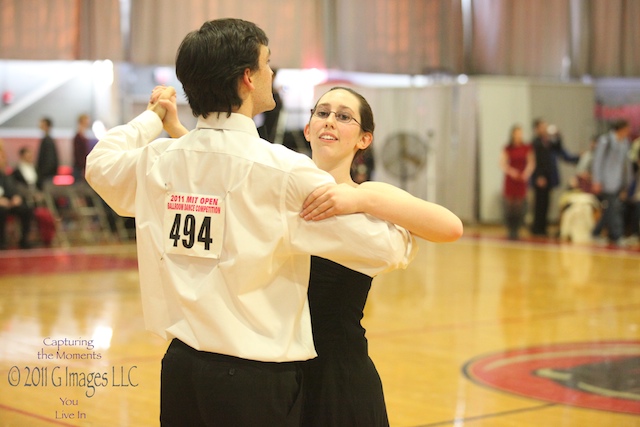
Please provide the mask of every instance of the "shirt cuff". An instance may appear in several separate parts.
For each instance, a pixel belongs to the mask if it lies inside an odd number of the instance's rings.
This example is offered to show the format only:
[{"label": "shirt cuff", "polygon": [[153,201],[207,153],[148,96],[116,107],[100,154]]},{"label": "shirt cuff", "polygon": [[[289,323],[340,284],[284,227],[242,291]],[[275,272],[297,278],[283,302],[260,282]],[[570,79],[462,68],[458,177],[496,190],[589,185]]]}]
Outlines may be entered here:
[{"label": "shirt cuff", "polygon": [[162,121],[158,115],[154,112],[150,110],[145,110],[145,111],[132,120],[130,124],[136,125],[141,131],[144,140],[150,141],[157,138],[163,130],[163,125]]}]

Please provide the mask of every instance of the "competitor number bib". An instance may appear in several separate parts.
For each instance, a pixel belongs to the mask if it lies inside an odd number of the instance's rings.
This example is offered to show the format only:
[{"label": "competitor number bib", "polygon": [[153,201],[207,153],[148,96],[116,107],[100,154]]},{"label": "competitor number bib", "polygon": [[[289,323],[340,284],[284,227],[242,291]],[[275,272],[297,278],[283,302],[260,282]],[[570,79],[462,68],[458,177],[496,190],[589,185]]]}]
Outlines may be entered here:
[{"label": "competitor number bib", "polygon": [[218,259],[221,253],[224,227],[225,209],[224,198],[217,196],[170,192],[165,197],[165,211],[163,227],[166,253]]}]

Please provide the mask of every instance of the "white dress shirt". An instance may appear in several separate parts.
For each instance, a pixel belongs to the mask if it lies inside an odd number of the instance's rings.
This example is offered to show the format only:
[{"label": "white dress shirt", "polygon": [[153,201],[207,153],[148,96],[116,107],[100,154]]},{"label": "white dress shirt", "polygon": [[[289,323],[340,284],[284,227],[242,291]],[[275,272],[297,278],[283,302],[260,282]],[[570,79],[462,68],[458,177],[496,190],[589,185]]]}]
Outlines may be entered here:
[{"label": "white dress shirt", "polygon": [[311,254],[327,258],[371,276],[387,270],[405,267],[413,257],[418,246],[406,230],[363,214],[346,215],[309,223],[299,216],[304,200],[315,188],[334,181],[329,174],[318,169],[308,157],[260,139],[253,120],[243,115],[212,114],[206,119],[200,117],[196,129],[179,139],[154,139],[162,132],[162,123],[154,112],[146,111],[128,124],[113,128],[98,143],[87,158],[86,179],[118,214],[136,217],[139,274],[146,327],[166,339],[177,338],[196,349],[260,361],[287,361],[304,360],[315,357],[307,298]]},{"label": "white dress shirt", "polygon": [[34,165],[31,163],[20,161],[17,166],[17,168],[20,172],[29,187],[35,187],[37,183],[37,173]]}]

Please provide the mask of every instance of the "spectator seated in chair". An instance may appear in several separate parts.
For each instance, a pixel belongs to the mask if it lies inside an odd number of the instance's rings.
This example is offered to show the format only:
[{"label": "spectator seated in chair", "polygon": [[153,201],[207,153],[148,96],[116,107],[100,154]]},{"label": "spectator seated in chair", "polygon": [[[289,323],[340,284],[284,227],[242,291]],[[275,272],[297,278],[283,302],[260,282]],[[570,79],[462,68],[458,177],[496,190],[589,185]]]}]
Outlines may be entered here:
[{"label": "spectator seated in chair", "polygon": [[32,149],[28,147],[22,147],[19,151],[19,161],[14,170],[12,175],[16,182],[20,193],[24,198],[27,205],[32,209],[37,223],[42,244],[46,247],[51,246],[56,231],[55,222],[52,214],[46,206],[44,195],[40,187],[41,183],[38,176],[34,162],[35,155]]},{"label": "spectator seated in chair", "polygon": [[7,249],[6,230],[7,220],[10,215],[17,217],[21,223],[21,232],[19,244],[21,248],[30,248],[29,238],[29,234],[33,217],[33,210],[26,202],[23,196],[20,194],[18,186],[13,177],[5,173],[7,166],[6,154],[0,145],[0,249]]},{"label": "spectator seated in chair", "polygon": [[589,192],[583,190],[582,186],[576,176],[571,181],[570,188],[561,195],[559,205],[561,211],[560,220],[560,238],[564,240],[569,240],[574,243],[590,243],[592,240],[592,231],[595,225],[600,212],[600,202],[596,196]]}]

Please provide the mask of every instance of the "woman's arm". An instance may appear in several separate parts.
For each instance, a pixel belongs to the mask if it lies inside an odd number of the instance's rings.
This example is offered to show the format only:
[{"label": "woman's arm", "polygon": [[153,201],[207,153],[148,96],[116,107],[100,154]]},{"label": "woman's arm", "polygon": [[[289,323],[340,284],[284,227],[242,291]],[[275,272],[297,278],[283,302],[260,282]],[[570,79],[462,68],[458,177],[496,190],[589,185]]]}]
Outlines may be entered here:
[{"label": "woman's arm", "polygon": [[502,171],[507,175],[514,179],[518,179],[520,172],[516,169],[510,166],[509,161],[507,150],[503,149],[501,153],[499,161],[499,165]]},{"label": "woman's arm", "polygon": [[533,150],[534,149],[530,149],[527,154],[527,159],[525,168],[522,173],[522,177],[523,181],[528,181],[536,167],[535,156]]},{"label": "woman's arm", "polygon": [[459,218],[450,211],[442,206],[417,198],[407,192],[389,184],[377,182],[366,182],[357,187],[352,187],[346,184],[322,187],[311,193],[305,202],[301,214],[304,219],[316,221],[337,215],[362,212],[403,227],[416,236],[432,242],[453,242],[463,235],[463,225]]},{"label": "woman's arm", "polygon": [[188,133],[188,129],[183,126],[179,119],[177,109],[177,103],[175,91],[171,97],[160,98],[160,96],[163,92],[165,88],[164,86],[156,86],[152,92],[150,100],[150,104],[158,105],[165,110],[165,114],[161,117],[163,124],[163,129],[168,133],[171,138],[178,138]]}]

